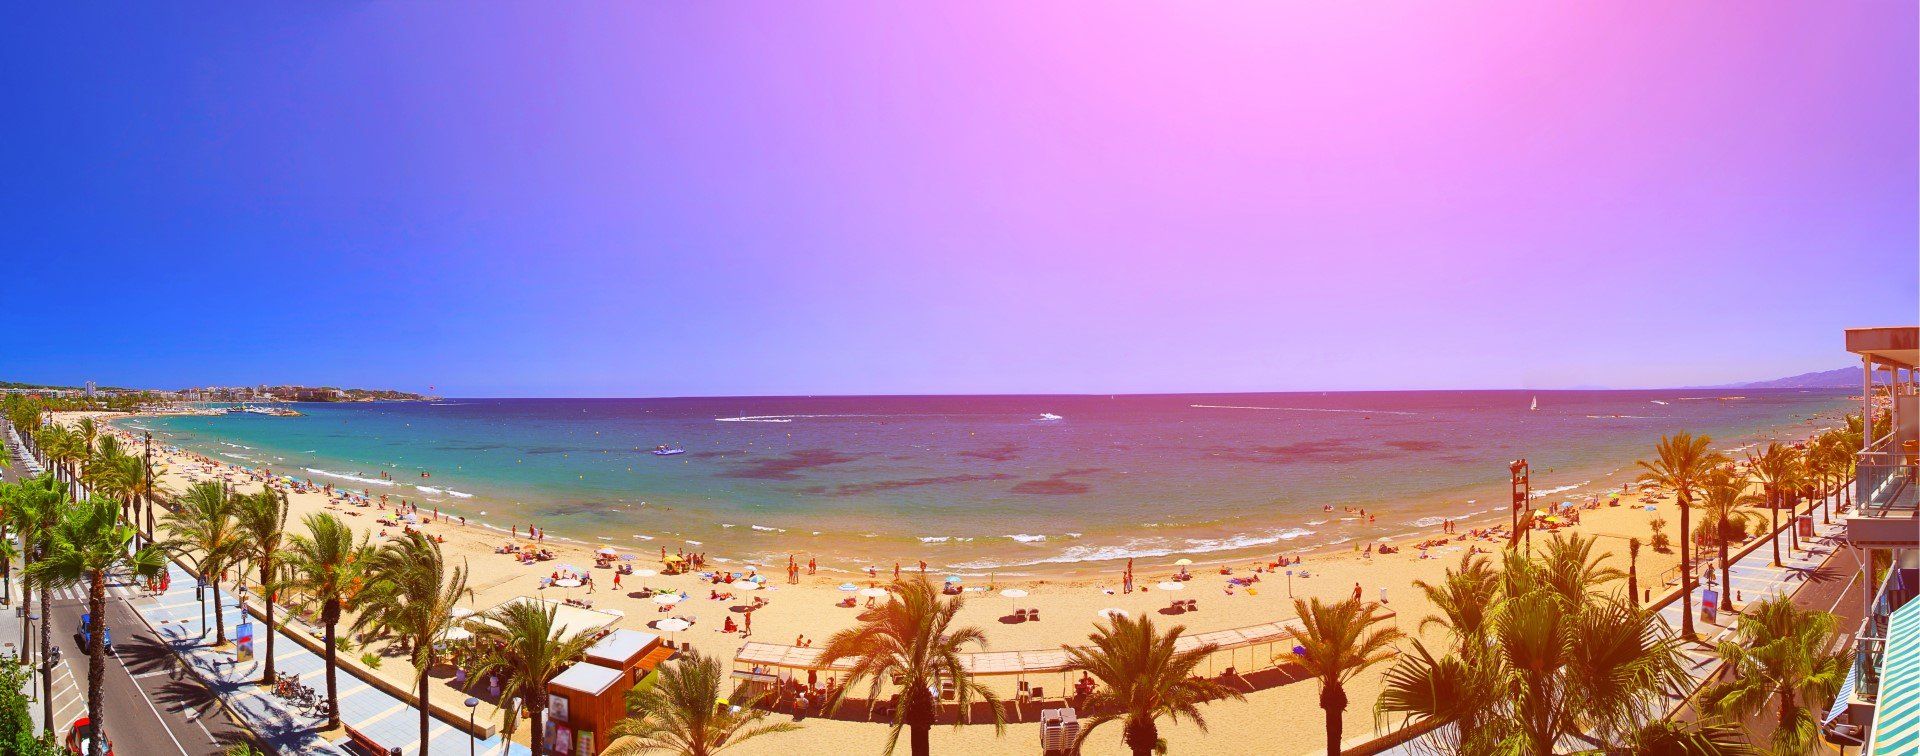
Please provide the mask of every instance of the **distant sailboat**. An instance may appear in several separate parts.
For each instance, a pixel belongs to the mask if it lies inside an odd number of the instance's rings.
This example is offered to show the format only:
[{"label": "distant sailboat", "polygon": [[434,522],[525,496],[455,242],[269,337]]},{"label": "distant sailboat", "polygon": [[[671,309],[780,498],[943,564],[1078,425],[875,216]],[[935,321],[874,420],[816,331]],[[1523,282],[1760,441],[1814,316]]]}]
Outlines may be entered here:
[{"label": "distant sailboat", "polygon": [[1536,411],[1539,409],[1537,396],[1533,396],[1530,411]]}]

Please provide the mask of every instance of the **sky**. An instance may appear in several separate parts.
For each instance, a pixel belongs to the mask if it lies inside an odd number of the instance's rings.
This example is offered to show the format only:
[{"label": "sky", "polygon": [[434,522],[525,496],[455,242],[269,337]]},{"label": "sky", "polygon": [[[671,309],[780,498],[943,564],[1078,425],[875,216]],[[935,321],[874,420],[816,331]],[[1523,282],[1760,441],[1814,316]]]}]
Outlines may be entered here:
[{"label": "sky", "polygon": [[0,329],[0,380],[158,387],[255,383],[391,387],[460,397],[1245,391],[1675,386],[1760,379],[1849,365],[1840,329],[1920,321],[1920,107],[1916,107],[1917,11],[1912,3],[879,3],[81,3],[16,7],[0,37],[0,270],[13,327]]}]

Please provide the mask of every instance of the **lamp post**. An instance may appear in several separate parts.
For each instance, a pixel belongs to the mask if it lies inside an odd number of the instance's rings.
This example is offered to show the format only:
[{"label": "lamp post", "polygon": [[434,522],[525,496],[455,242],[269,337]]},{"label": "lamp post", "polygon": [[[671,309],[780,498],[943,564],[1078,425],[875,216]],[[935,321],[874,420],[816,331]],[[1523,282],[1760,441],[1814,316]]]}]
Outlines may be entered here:
[{"label": "lamp post", "polygon": [[480,702],[478,698],[471,696],[465,699],[464,703],[470,709],[469,724],[470,756],[475,754],[477,746],[476,742],[475,727],[475,716],[477,712],[477,707]]},{"label": "lamp post", "polygon": [[205,591],[207,583],[204,577],[196,577],[196,599],[200,602],[201,612],[200,618],[202,626],[200,635],[204,639],[208,625],[207,620],[207,613]]}]

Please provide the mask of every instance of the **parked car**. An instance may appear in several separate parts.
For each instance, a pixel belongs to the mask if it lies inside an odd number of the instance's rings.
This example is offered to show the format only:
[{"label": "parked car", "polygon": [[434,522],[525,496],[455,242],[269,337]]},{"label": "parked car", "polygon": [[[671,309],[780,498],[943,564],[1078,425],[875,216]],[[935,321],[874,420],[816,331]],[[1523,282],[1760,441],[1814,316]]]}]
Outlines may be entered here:
[{"label": "parked car", "polygon": [[74,721],[67,734],[65,741],[65,747],[71,754],[88,754],[88,747],[96,736],[104,741],[104,753],[108,756],[113,756],[114,751],[110,739],[106,739],[103,733],[99,732],[88,717],[84,716]]},{"label": "parked car", "polygon": [[[90,648],[91,638],[91,629],[90,614],[82,614],[82,620],[77,635],[81,643],[83,652]],[[103,649],[108,655],[113,655],[113,640],[110,626],[105,631],[103,639]]]}]

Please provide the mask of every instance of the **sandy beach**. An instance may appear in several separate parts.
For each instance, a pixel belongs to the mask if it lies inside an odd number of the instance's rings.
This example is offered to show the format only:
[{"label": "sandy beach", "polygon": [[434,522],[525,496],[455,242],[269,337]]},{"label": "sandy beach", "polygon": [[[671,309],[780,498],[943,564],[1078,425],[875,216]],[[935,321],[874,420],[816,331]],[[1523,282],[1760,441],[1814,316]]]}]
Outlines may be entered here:
[{"label": "sandy beach", "polygon": [[[1443,534],[1436,528],[1394,541],[1397,553],[1370,555],[1350,544],[1316,552],[1287,554],[1301,559],[1291,580],[1282,572],[1268,572],[1272,560],[1195,567],[1183,590],[1171,594],[1154,586],[1179,571],[1170,557],[1136,563],[1138,592],[1123,593],[1118,579],[1036,577],[986,582],[969,579],[959,623],[984,628],[994,650],[1043,649],[1084,642],[1101,609],[1115,608],[1199,633],[1291,619],[1291,596],[1341,600],[1359,587],[1370,600],[1385,600],[1401,630],[1432,645],[1445,639],[1443,629],[1419,631],[1419,620],[1432,610],[1414,582],[1437,579],[1471,547],[1497,551],[1505,537]],[[733,608],[762,598],[768,603],[752,613],[752,641],[791,644],[802,638],[818,643],[854,623],[859,610],[843,607],[845,572],[805,574],[809,553],[793,552],[801,573],[797,583],[788,583],[785,563],[711,565],[766,575],[764,591],[734,591],[734,600],[710,600],[714,588],[696,574],[623,576],[616,591],[613,569],[594,569],[594,550],[607,545],[633,555],[631,563],[644,572],[662,568],[659,543],[588,543],[549,539],[537,544],[556,558],[527,564],[498,550],[534,542],[450,518],[422,509],[420,529],[444,540],[443,549],[470,565],[477,612],[517,596],[591,600],[595,609],[622,613],[616,626],[645,630],[648,622],[673,615],[696,623],[676,638],[729,660],[749,636],[721,631],[726,618],[742,616]],[[1177,751],[1293,754],[1318,752],[1320,717],[1315,683],[1301,681],[1253,691],[1244,701],[1207,705],[1208,733],[1189,723],[1162,726],[1162,734]],[[1649,539],[1651,519],[1665,519],[1667,535],[1678,543],[1678,514],[1671,496],[1626,494],[1614,505],[1581,510],[1561,531],[1596,537],[1609,565],[1625,570],[1627,538]],[[364,492],[294,486],[275,476],[272,484],[289,491],[293,524],[313,512],[334,512],[379,541],[402,530],[377,521],[394,517],[397,497],[381,503],[377,490],[358,505],[350,499]],[[751,741],[738,752],[773,754],[852,748],[859,752],[877,751],[888,729],[881,724],[809,718],[800,731]],[[249,469],[155,444],[159,488],[175,495],[196,481],[225,480],[241,491],[256,491],[269,480],[268,470]],[[938,727],[933,736],[937,749],[970,753],[1030,753],[1038,736],[1038,724],[1015,724],[997,738],[991,726]],[[1379,665],[1350,683],[1349,741],[1373,736],[1371,704],[1390,665]],[[1663,553],[1646,548],[1638,559],[1639,583],[1661,596],[1678,560],[1677,549]],[[593,589],[541,588],[540,581],[562,564],[580,567],[595,578]],[[1233,666],[1245,673],[1270,665],[1265,646],[1214,655],[1217,667]],[[684,590],[690,598],[666,613],[655,602],[632,594],[642,588]],[[1089,754],[1122,753],[1119,727],[1099,731],[1087,744]],[[372,673],[404,686],[413,674],[403,658],[389,657]],[[436,703],[455,708],[466,695],[440,678],[433,687]],[[1198,600],[1199,611],[1172,616],[1161,613],[1173,598]],[[1015,605],[1045,610],[1041,622],[1010,622]],[[891,579],[890,570],[855,581],[861,587]],[[1015,585],[1031,594],[1016,601],[997,592]],[[137,435],[114,427],[136,453],[141,447]],[[990,678],[991,683],[1012,696],[1013,678]],[[1260,577],[1252,587],[1229,585],[1230,578]],[[340,658],[357,666],[361,647]],[[57,419],[70,424],[87,413],[71,413]],[[1537,549],[1549,539],[1538,532],[1532,541]],[[1422,550],[1419,541],[1446,541]]]}]

